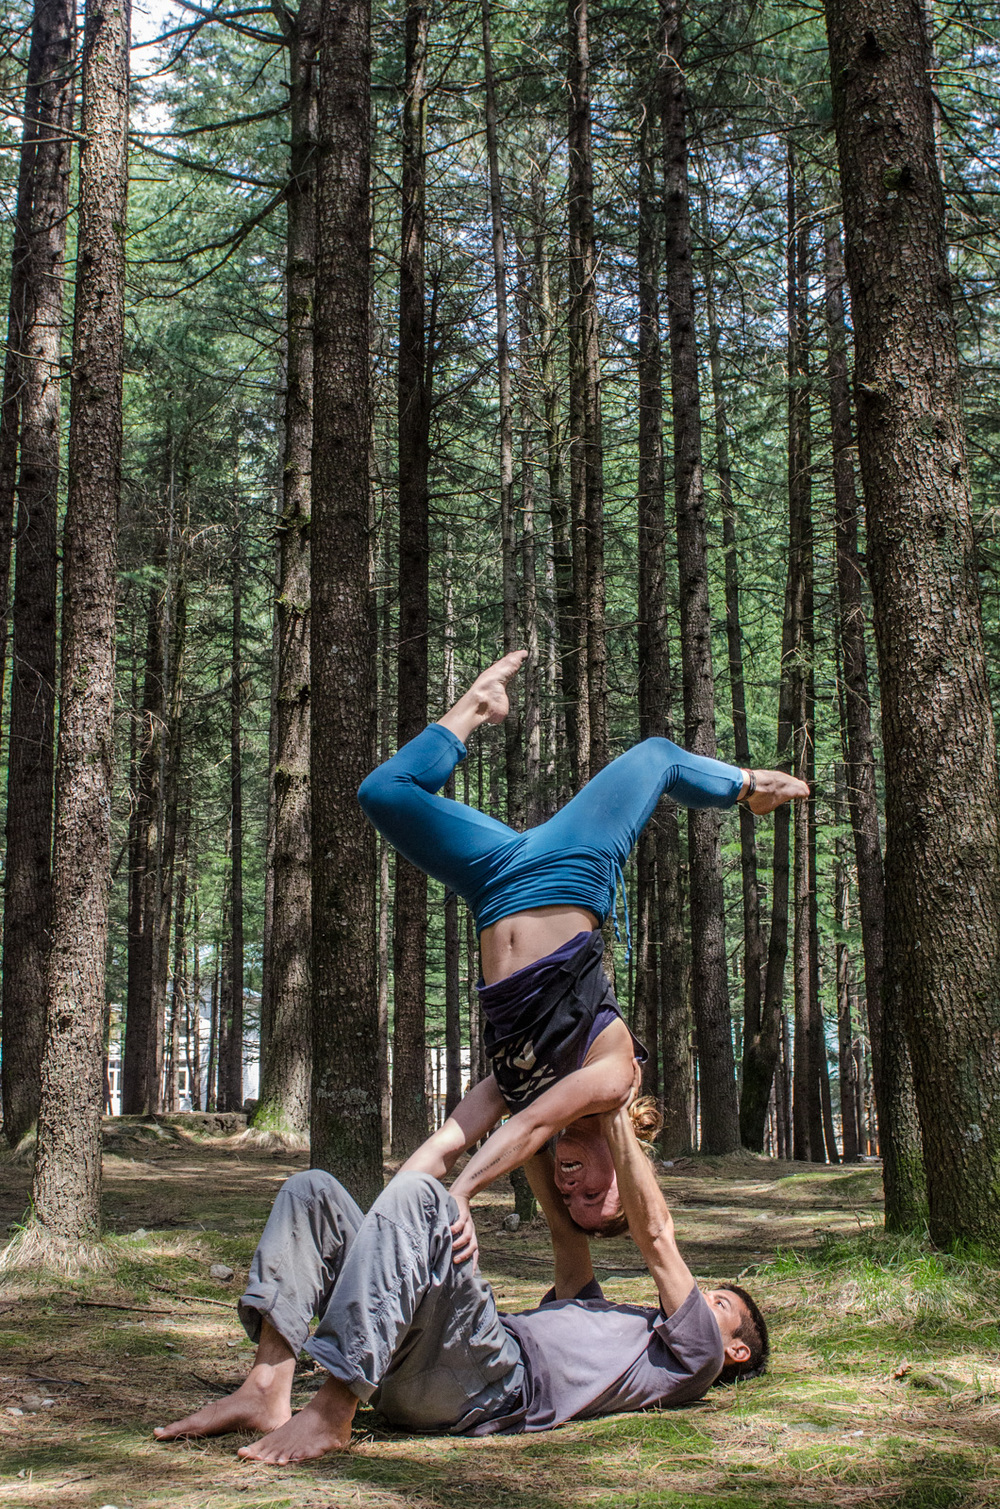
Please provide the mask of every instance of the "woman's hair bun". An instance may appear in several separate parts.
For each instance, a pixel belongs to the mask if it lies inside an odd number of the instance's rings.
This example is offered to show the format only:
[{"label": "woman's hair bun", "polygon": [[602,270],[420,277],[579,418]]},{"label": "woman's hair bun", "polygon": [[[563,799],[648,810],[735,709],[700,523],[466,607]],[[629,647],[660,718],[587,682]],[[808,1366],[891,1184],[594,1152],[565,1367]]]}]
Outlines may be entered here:
[{"label": "woman's hair bun", "polygon": [[655,1099],[651,1096],[642,1096],[633,1101],[629,1107],[628,1111],[632,1126],[638,1140],[648,1146],[654,1142],[663,1126],[663,1116]]}]

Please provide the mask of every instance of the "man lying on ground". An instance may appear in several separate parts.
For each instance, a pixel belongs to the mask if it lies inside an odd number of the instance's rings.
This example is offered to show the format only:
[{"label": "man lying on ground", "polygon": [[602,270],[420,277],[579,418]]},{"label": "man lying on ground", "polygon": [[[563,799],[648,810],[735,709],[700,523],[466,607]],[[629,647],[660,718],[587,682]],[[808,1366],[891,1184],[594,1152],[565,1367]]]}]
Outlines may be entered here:
[{"label": "man lying on ground", "polygon": [[[763,1371],[768,1349],[766,1326],[749,1294],[732,1285],[700,1293],[676,1245],[672,1217],[625,1109],[603,1120],[629,1227],[659,1291],[659,1309],[606,1302],[594,1279],[586,1237],[567,1217],[543,1154],[528,1169],[553,1231],[556,1287],[537,1310],[501,1317],[489,1286],[469,1261],[455,1261],[452,1226],[462,1229],[458,1208],[441,1182],[421,1172],[400,1172],[364,1216],[336,1179],[317,1169],[292,1176],[279,1192],[254,1259],[238,1313],[258,1349],[249,1376],[237,1392],[155,1432],[160,1440],[243,1431],[264,1431],[262,1439],[238,1450],[244,1458],[277,1465],[312,1459],[348,1446],[357,1403],[371,1401],[387,1424],[404,1430],[476,1435],[550,1429],[566,1421],[697,1400],[716,1382]],[[330,1375],[302,1411],[291,1415],[291,1389],[296,1357],[303,1348]],[[313,1315],[321,1317],[311,1339],[308,1334]]]}]

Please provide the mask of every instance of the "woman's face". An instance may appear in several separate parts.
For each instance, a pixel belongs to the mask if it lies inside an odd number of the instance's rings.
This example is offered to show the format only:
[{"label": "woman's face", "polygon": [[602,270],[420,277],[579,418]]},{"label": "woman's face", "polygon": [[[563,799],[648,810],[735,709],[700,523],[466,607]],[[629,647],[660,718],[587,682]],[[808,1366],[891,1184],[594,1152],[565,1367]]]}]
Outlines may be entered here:
[{"label": "woman's face", "polygon": [[555,1183],[570,1215],[585,1230],[596,1230],[618,1213],[620,1206],[614,1164],[605,1138],[586,1121],[578,1121],[566,1128],[557,1138],[555,1146]]}]

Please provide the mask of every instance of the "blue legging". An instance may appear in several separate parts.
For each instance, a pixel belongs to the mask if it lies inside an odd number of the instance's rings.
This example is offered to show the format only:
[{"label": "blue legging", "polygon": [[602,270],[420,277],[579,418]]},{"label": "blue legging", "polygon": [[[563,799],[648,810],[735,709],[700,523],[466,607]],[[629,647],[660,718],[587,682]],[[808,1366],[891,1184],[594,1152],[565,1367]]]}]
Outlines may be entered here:
[{"label": "blue legging", "polygon": [[644,739],[603,769],[551,819],[522,833],[469,806],[437,795],[466,752],[465,746],[450,730],[434,722],[364,780],[358,800],[374,825],[406,859],[462,896],[474,914],[478,931],[514,913],[558,903],[587,908],[603,921],[612,908],[620,871],[662,793],[689,808],[731,807],[744,783],[741,769],[690,753],[663,738]]}]

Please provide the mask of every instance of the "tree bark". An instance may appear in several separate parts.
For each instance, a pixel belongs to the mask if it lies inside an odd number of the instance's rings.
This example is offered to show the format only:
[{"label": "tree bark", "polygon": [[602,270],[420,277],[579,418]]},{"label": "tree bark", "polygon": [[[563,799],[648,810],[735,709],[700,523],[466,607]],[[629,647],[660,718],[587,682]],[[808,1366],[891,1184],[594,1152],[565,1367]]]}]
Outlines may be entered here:
[{"label": "tree bark", "polygon": [[[457,893],[446,888],[444,904],[445,1044],[445,1071],[444,1116],[449,1116],[462,1097],[461,1050],[460,958],[459,910]],[[444,672],[442,692],[444,707],[451,707],[456,699],[455,676],[455,644],[452,569],[452,543],[450,532],[446,535],[444,580],[442,586],[444,629]],[[456,797],[454,771],[446,784],[445,795],[452,800]]]},{"label": "tree bark", "polygon": [[311,452],[313,421],[313,296],[315,269],[316,44],[319,13],[318,0],[302,0],[296,14],[276,5],[288,44],[290,140],[286,259],[286,330],[287,350],[282,511],[278,525],[278,568],[275,606],[277,651],[274,673],[275,736],[271,783],[274,820],[271,867],[273,906],[262,993],[268,1015],[255,1126],[277,1131],[307,1132],[309,1119],[311,982],[310,977],[310,802],[309,779],[310,703],[309,635],[310,631],[309,537],[311,508]]},{"label": "tree bark", "polygon": [[[661,0],[664,35],[660,96],[664,134],[664,208],[674,447],[674,482],[679,574],[686,748],[714,758],[716,751],[706,524],[703,483],[699,375],[694,310],[691,221],[687,168],[687,98],[683,70],[683,35],[679,0]],[[698,1041],[702,1152],[732,1152],[739,1144],[739,1124],[727,975],[719,815],[712,810],[688,813],[692,954],[692,996]]]},{"label": "tree bark", "polygon": [[858,447],[864,488],[882,703],[886,781],[885,1000],[901,1000],[907,1023],[926,1169],[932,1239],[941,1246],[963,1239],[1000,1247],[1000,1210],[993,1191],[1000,1154],[1000,1061],[994,1047],[1000,1033],[1000,796],[985,662],[961,407],[958,355],[945,236],[944,196],[935,150],[930,46],[922,10],[875,0],[829,0],[826,6],[852,306],[855,320]]},{"label": "tree bark", "polygon": [[[429,546],[429,495],[428,491],[430,400],[425,314],[426,68],[428,17],[425,5],[410,0],[406,12],[400,275],[398,392],[398,475],[399,479],[397,745],[401,746],[421,732],[427,721],[428,685]],[[392,1081],[392,1156],[405,1159],[427,1136],[429,1110],[426,1097],[426,946],[428,885],[426,874],[396,855],[393,936],[394,1015]]]},{"label": "tree bark", "polygon": [[158,862],[161,846],[163,744],[166,724],[165,651],[166,540],[162,530],[157,535],[152,562],[154,577],[148,597],[142,707],[136,718],[139,724],[137,782],[134,794],[134,841],[130,854],[128,938],[128,979],[122,1077],[122,1114],[141,1115],[158,1110],[159,1085],[157,1073],[157,1019],[154,1000],[154,982],[158,975],[156,949],[161,933],[156,913],[160,895]]},{"label": "tree bark", "polygon": [[312,560],[312,706],[313,1028],[312,1159],[315,1166],[333,1168],[364,1206],[383,1186],[378,1057],[374,833],[355,797],[375,758],[376,641],[370,559],[370,235],[370,9],[368,0],[330,0],[321,11],[318,125]]},{"label": "tree bark", "polygon": [[[814,772],[813,612],[814,588],[811,465],[811,398],[807,294],[808,280],[808,216],[799,191],[799,175],[794,149],[789,143],[787,174],[788,472],[790,511],[794,508],[797,524],[797,542],[789,564],[795,566],[796,639],[793,654],[792,711],[793,769],[800,779],[810,782]],[[813,810],[811,797],[808,803],[796,802],[793,814],[793,957],[794,1013],[793,1130],[796,1159],[824,1162],[821,1089],[822,1024],[814,997],[814,967],[812,916],[814,889],[811,870]]]},{"label": "tree bark", "polygon": [[[663,447],[663,396],[659,289],[662,270],[662,238],[659,234],[656,165],[659,146],[656,110],[647,107],[643,115],[640,145],[637,260],[639,305],[638,350],[639,420],[639,477],[637,531],[638,574],[637,593],[638,627],[637,697],[640,738],[666,735],[670,696],[669,646],[666,609],[665,486]],[[660,1081],[661,960],[660,914],[657,905],[657,857],[660,844],[659,822],[666,808],[666,802],[640,835],[637,854],[636,1016],[649,1056],[642,1081],[648,1094],[670,1096],[677,1086]],[[687,1058],[686,1011],[681,1050]],[[686,1120],[686,1084],[683,1095],[683,1113]],[[665,1050],[676,1058],[672,1044]]]},{"label": "tree bark", "polygon": [[577,718],[578,778],[581,785],[607,763],[608,753],[604,559],[603,454],[596,246],[594,222],[588,0],[568,0],[568,168],[570,403],[571,518],[577,626]]},{"label": "tree bark", "polygon": [[[860,1147],[856,1099],[856,1068],[853,1051],[854,1043],[852,1004],[852,960],[847,938],[851,922],[851,882],[847,856],[847,838],[838,833],[834,874],[834,902],[837,933],[835,946],[836,968],[839,1082],[843,1161],[850,1164],[859,1160]],[[838,761],[835,772],[836,820],[839,828],[846,824],[848,812],[844,763]]]},{"label": "tree bark", "polygon": [[230,828],[231,832],[230,877],[231,918],[227,937],[229,945],[229,1009],[226,1022],[225,1054],[220,1053],[219,1073],[221,1110],[240,1111],[243,1103],[244,975],[243,828],[242,737],[243,630],[242,616],[242,528],[238,452],[238,436],[234,435],[236,454],[234,459],[233,500],[234,515],[231,548],[232,591],[230,692]]},{"label": "tree bark", "polygon": [[69,485],[64,540],[61,692],[53,856],[53,921],[49,1005],[33,1194],[36,1216],[47,1236],[71,1243],[96,1236],[100,1225],[102,1073],[102,1038],[110,872],[110,818],[112,794],[117,519],[121,482],[124,262],[126,220],[129,8],[87,0],[82,61],[83,94],[78,246],[70,420]]},{"label": "tree bark", "polygon": [[[740,1131],[742,1145],[762,1152],[764,1131],[779,1046],[777,1017],[763,1012],[764,940],[761,924],[754,816],[746,805],[739,806],[744,955],[743,1044]],[[707,205],[703,199],[703,219],[708,250],[706,273],[706,298],[716,443],[716,460],[723,524],[727,649],[736,763],[748,769],[751,765],[745,696],[738,557],[727,417],[716,302],[715,267]]]},{"label": "tree bark", "polygon": [[[771,912],[764,994],[764,1019],[781,1038],[780,1058],[776,1060],[779,1082],[776,1094],[776,1117],[778,1124],[779,1156],[792,1157],[793,1126],[789,1078],[790,1057],[784,992],[788,945],[791,811],[787,804],[775,810],[773,825]],[[798,459],[792,453],[793,437],[798,434],[791,424],[792,385],[789,380],[789,415],[788,560],[783,612],[776,748],[776,767],[790,772],[794,760],[793,722],[796,705],[802,616],[801,529]],[[788,334],[788,369],[790,375],[798,362],[794,345],[798,325],[794,315],[795,255],[791,231],[786,229]],[[787,180],[787,227],[795,224],[794,180],[790,171]],[[754,1135],[766,1118],[766,1100],[756,1097]],[[744,1067],[744,1100],[746,1095],[746,1063]],[[748,1115],[745,1125],[752,1126]]]},{"label": "tree bark", "polygon": [[200,1028],[201,1014],[201,973],[200,964],[201,930],[200,897],[198,883],[199,850],[197,821],[195,822],[190,869],[191,881],[191,962],[190,989],[186,996],[187,1060],[192,1111],[203,1109],[201,1042]]},{"label": "tree bark", "polygon": [[919,1128],[905,1028],[898,997],[884,998],[884,884],[867,661],[863,591],[865,571],[858,549],[858,502],[855,488],[852,428],[843,294],[844,274],[839,225],[829,222],[825,242],[825,280],[829,393],[836,521],[838,625],[843,667],[842,720],[847,796],[853,835],[876,1101],[886,1203],[885,1218],[889,1230],[912,1230],[922,1219],[926,1201]]},{"label": "tree bark", "polygon": [[535,523],[535,465],[533,401],[537,386],[533,357],[530,274],[522,237],[516,248],[518,332],[518,376],[521,431],[521,509],[522,643],[529,653],[523,669],[523,695],[524,715],[523,740],[526,789],[523,820],[530,827],[543,821],[543,798],[541,788],[541,721],[537,573]]},{"label": "tree bark", "polygon": [[[7,354],[20,411],[20,445],[4,900],[3,1016],[3,1102],[5,1134],[13,1146],[35,1122],[38,1112],[45,1017],[51,913],[51,853],[56,655],[56,533],[60,467],[62,310],[73,103],[72,60],[75,36],[75,11],[62,0],[42,0],[36,5],[29,56],[21,171],[24,202],[19,198],[12,283],[11,334],[17,344]],[[10,538],[8,525],[0,527],[0,659],[4,659]],[[0,444],[15,442],[17,402],[8,418],[15,428]],[[0,514],[6,521],[11,510],[0,495]]]},{"label": "tree bark", "polygon": [[[213,952],[212,975],[210,990],[210,1023],[206,1078],[206,1095],[205,1100],[206,1110],[214,1112],[217,1108],[217,1097],[220,1002],[219,977],[220,950],[217,943]],[[225,922],[225,911],[223,911],[223,922]]]},{"label": "tree bark", "polygon": [[[57,213],[60,192],[65,205],[68,188],[70,133],[73,115],[75,12],[61,0],[42,0],[34,8],[26,77],[16,204],[13,231],[7,336],[0,413],[0,703],[4,689],[9,608],[9,575],[13,535],[22,385],[27,375],[21,363],[27,323],[34,321],[40,333],[52,328],[44,312],[62,304],[62,259],[65,240],[65,212]],[[33,1098],[37,1113],[37,1062]]]},{"label": "tree bark", "polygon": [[[183,1019],[187,1025],[190,1018],[190,1005],[186,971],[186,926],[189,836],[190,830],[190,796],[188,796],[181,822],[180,853],[174,910],[174,936],[172,978],[170,1047],[167,1078],[168,1110],[178,1110],[177,1074],[180,1067],[179,1058],[180,1023]],[[188,1091],[190,1096],[192,1088],[189,1070]],[[192,1098],[191,1109],[195,1108]]]},{"label": "tree bark", "polygon": [[[389,902],[391,892],[390,869],[390,846],[380,834],[377,843],[378,874],[377,957],[380,1104],[383,1144],[387,1151],[391,1145],[391,1106],[389,1012],[390,943]],[[379,710],[377,726],[380,764],[389,758],[390,746],[389,735],[392,701],[391,666],[392,661],[391,622],[392,596],[387,586],[383,589],[379,629]],[[382,557],[387,579],[392,549],[391,514],[387,514]]]},{"label": "tree bark", "polygon": [[560,412],[560,394],[556,365],[556,314],[551,281],[544,179],[536,166],[532,171],[531,186],[533,228],[535,301],[539,316],[539,369],[545,438],[549,512],[551,530],[555,603],[555,618],[559,652],[560,691],[569,761],[569,778],[556,795],[564,800],[582,784],[579,768],[578,697],[579,682],[577,628],[579,610],[576,599],[569,505],[565,493],[563,455],[564,435]]},{"label": "tree bark", "polygon": [[[499,402],[500,495],[503,648],[505,654],[520,646],[517,574],[517,550],[513,487],[513,420],[507,286],[507,255],[499,161],[497,112],[492,59],[489,0],[482,0],[481,10],[484,66],[485,114],[493,259]],[[507,792],[506,821],[518,830],[524,823],[525,777],[523,765],[522,727],[519,710],[521,688],[515,681],[508,690],[510,710],[504,724],[505,771]]]}]

